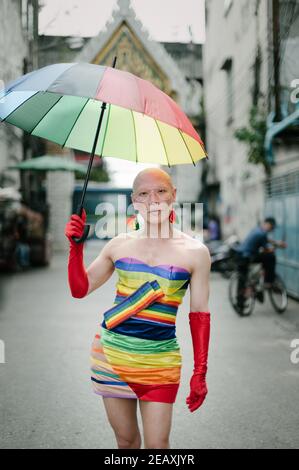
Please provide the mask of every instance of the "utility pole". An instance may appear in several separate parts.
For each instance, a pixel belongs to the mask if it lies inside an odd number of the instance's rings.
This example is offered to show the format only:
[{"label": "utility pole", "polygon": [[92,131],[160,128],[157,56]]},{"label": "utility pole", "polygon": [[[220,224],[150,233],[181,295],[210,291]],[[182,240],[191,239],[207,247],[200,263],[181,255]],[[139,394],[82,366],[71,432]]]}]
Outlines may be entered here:
[{"label": "utility pole", "polygon": [[[26,3],[27,7],[23,14],[26,15],[26,22],[24,34],[24,37],[27,43],[27,54],[23,61],[23,74],[28,73],[38,68],[38,24],[39,0],[31,0]],[[33,156],[32,155],[37,153],[37,138],[33,139],[30,135],[24,132],[23,135],[23,161]],[[20,184],[23,196],[28,204],[30,206],[30,184],[28,172],[20,171]],[[37,181],[37,177],[35,177],[35,181]]]},{"label": "utility pole", "polygon": [[280,15],[280,0],[272,0],[272,14],[273,36],[273,56],[274,78],[274,86],[275,108],[275,114],[274,121],[281,121],[280,93]]},{"label": "utility pole", "polygon": [[33,0],[32,2],[33,14],[33,22],[32,43],[32,62],[33,70],[36,70],[38,67],[38,43],[39,39],[38,32],[38,25],[39,5],[39,1],[37,0]]}]

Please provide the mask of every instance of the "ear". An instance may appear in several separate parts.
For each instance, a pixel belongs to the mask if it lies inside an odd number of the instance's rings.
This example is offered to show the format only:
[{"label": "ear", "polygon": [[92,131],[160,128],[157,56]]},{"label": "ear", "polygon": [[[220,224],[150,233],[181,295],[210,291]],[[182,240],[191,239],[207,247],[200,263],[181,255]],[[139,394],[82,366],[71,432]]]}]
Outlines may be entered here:
[{"label": "ear", "polygon": [[174,187],[172,192],[174,200],[176,200],[176,197],[177,189],[178,188]]},{"label": "ear", "polygon": [[136,203],[134,194],[132,191],[131,195],[131,199],[134,210],[138,210],[136,206]]}]

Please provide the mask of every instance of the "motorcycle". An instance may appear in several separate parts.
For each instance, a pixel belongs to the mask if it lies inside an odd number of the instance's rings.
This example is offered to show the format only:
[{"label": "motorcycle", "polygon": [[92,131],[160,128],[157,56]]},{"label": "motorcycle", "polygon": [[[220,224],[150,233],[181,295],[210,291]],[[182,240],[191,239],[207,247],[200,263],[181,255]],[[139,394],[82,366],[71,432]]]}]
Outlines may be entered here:
[{"label": "motorcycle", "polygon": [[240,241],[236,235],[232,235],[223,241],[207,241],[206,244],[210,252],[211,260],[211,271],[219,272],[224,278],[228,279],[232,273],[234,269],[234,259],[235,253],[234,249],[239,245]]}]

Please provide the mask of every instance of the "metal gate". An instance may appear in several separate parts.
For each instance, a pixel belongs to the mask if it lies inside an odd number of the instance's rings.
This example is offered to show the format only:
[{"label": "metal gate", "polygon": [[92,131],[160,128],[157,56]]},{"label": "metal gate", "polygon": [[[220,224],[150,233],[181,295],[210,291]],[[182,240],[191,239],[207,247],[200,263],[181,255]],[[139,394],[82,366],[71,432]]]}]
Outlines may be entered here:
[{"label": "metal gate", "polygon": [[265,212],[265,216],[272,216],[276,218],[277,226],[273,235],[274,239],[282,239],[286,241],[289,246],[285,249],[276,249],[277,263],[277,271],[283,278],[287,286],[288,293],[294,297],[299,298],[299,170],[288,173],[289,174],[283,176],[271,178],[265,185],[266,197]]}]

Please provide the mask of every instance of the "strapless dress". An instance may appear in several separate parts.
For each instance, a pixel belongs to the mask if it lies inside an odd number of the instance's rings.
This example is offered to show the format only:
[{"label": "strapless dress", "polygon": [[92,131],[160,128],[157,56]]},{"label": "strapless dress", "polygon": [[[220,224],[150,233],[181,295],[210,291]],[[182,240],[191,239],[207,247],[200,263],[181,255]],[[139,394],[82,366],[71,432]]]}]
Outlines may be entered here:
[{"label": "strapless dress", "polygon": [[91,346],[91,379],[93,391],[97,394],[105,397],[128,398],[169,403],[174,403],[180,385],[182,358],[176,335],[176,315],[190,282],[191,273],[184,268],[168,264],[151,266],[136,258],[130,257],[124,257],[116,260],[114,264],[118,275],[118,280],[116,284],[116,293],[113,306],[122,302],[146,282],[157,281],[163,291],[163,295],[149,305],[132,316],[126,319],[113,328],[107,328],[105,319],[99,324]]}]

